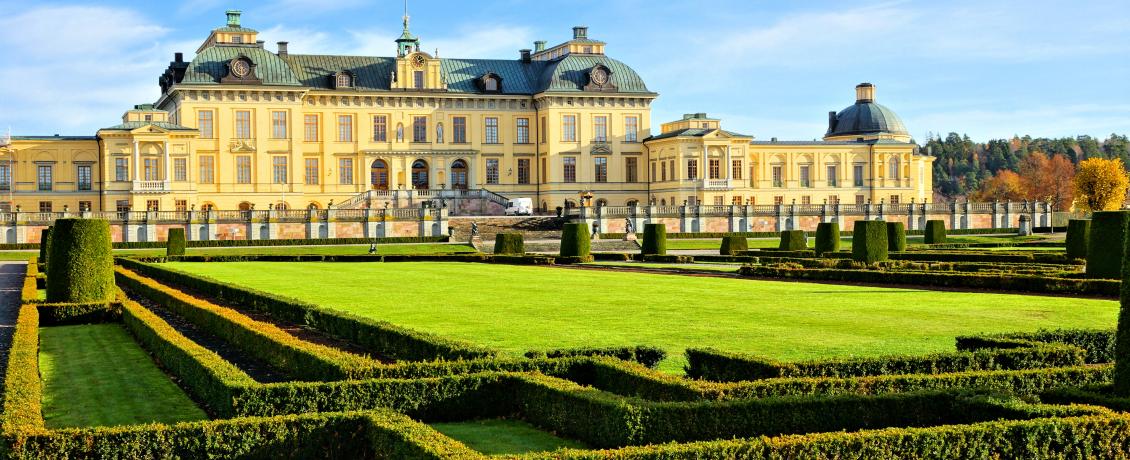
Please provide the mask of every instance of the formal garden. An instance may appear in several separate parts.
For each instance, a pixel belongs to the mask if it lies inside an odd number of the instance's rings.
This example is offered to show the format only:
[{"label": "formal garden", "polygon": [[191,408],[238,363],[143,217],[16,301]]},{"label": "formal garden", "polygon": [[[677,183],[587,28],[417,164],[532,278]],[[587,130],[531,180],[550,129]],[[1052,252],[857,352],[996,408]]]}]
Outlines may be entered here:
[{"label": "formal garden", "polygon": [[783,231],[771,247],[762,234],[677,235],[656,224],[642,228],[639,252],[594,252],[587,224],[566,224],[558,253],[527,253],[521,234],[499,234],[490,253],[434,240],[407,244],[194,248],[172,231],[164,248],[113,248],[104,220],[59,219],[27,266],[3,391],[4,454],[14,458],[569,458],[697,459],[706,458],[1119,458],[1130,445],[1130,332],[1119,306],[1127,212],[1100,212],[1065,229],[1066,238],[949,234],[940,220],[912,233],[896,222],[861,221],[846,229],[823,223],[815,233]]}]

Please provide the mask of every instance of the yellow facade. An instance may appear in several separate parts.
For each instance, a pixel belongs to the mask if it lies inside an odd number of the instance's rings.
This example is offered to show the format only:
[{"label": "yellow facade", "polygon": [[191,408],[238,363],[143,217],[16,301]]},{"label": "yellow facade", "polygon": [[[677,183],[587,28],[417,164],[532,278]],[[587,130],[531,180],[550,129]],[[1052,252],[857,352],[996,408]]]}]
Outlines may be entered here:
[{"label": "yellow facade", "polygon": [[[929,157],[916,154],[916,147],[898,134],[875,132],[860,138],[831,133],[824,143],[754,142],[753,138],[721,130],[721,121],[695,115],[664,125],[661,134],[651,136],[650,104],[657,97],[629,67],[604,55],[605,43],[589,39],[585,27],[574,28],[572,39],[547,49],[541,41],[514,60],[448,59],[421,50],[420,41],[409,33],[407,20],[394,57],[291,55],[282,41],[277,51],[267,51],[254,30],[240,27],[238,12],[229,12],[227,25],[213,31],[188,63],[178,55],[161,78],[162,95],[155,104],[138,106],[124,114],[121,124],[100,130],[91,138],[16,138],[9,147],[16,159],[14,203],[27,210],[91,207],[95,210],[158,210],[326,207],[370,190],[439,189],[484,189],[509,197],[530,197],[546,209],[577,203],[579,195],[593,195],[593,204],[624,205],[634,202],[728,204],[738,201],[817,203],[833,197],[841,202],[924,199],[930,194]],[[53,165],[51,191],[31,179],[47,164]],[[80,166],[90,167],[89,190],[78,190]],[[848,168],[865,167],[864,186],[855,186]],[[825,177],[829,164],[841,165],[839,181],[831,185]],[[890,158],[899,158],[897,178],[886,172]],[[809,181],[801,181],[802,168],[808,167]],[[773,181],[774,168],[780,168],[780,182]]]}]

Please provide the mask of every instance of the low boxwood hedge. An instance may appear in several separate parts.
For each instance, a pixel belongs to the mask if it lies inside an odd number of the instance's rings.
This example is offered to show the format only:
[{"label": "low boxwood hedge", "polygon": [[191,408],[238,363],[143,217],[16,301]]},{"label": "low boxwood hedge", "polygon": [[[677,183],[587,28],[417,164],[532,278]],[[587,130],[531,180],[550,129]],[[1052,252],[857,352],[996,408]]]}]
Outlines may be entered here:
[{"label": "low boxwood hedge", "polygon": [[495,243],[493,253],[498,254],[520,255],[525,253],[523,234],[518,232],[506,232],[496,234]]},{"label": "low boxwood hedge", "polygon": [[533,350],[525,353],[526,358],[557,358],[583,356],[606,356],[615,358],[620,360],[636,362],[649,368],[655,368],[667,355],[665,350],[657,347],[642,345],[638,346],[594,348],[573,348],[545,350]]}]

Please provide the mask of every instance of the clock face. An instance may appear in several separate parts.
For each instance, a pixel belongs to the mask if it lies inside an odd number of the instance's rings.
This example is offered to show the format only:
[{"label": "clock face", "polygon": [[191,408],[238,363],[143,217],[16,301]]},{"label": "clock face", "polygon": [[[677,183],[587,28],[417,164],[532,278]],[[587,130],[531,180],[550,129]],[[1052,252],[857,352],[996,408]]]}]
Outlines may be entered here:
[{"label": "clock face", "polygon": [[426,59],[423,55],[417,54],[412,57],[412,63],[415,68],[423,68],[426,63]]},{"label": "clock face", "polygon": [[592,82],[598,85],[604,85],[608,80],[608,73],[602,68],[599,67],[592,70],[590,77]]},{"label": "clock face", "polygon": [[250,68],[249,64],[245,61],[241,59],[236,59],[231,64],[231,71],[234,76],[241,78],[247,77],[250,72]]}]

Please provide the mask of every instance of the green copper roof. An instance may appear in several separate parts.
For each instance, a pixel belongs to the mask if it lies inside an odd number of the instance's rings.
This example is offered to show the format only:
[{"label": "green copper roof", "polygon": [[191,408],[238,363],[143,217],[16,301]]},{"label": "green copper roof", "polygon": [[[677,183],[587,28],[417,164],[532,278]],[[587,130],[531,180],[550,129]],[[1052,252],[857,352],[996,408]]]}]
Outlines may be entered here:
[{"label": "green copper roof", "polygon": [[355,76],[354,87],[360,90],[371,91],[388,91],[391,85],[391,75],[395,68],[395,59],[384,57],[317,55],[316,55],[302,55],[290,54],[282,58],[288,64],[301,85],[321,89],[333,89],[332,77],[336,72],[349,71]]},{"label": "green copper roof", "polygon": [[218,45],[206,48],[197,55],[188,66],[181,84],[219,84],[220,80],[228,73],[227,62],[240,56],[245,56],[256,65],[255,76],[261,80],[263,85],[288,86],[302,86],[289,65],[278,56],[255,45]]},{"label": "green copper roof", "polygon": [[480,92],[474,81],[491,71],[502,79],[502,94],[517,94],[528,95],[537,93],[540,89],[536,84],[538,76],[546,63],[542,61],[532,61],[528,63],[524,63],[519,60],[463,59],[441,59],[441,68],[450,92],[475,93]]},{"label": "green copper roof", "polygon": [[731,137],[746,138],[752,138],[752,136],[746,135],[725,130],[697,128],[687,128],[647,137],[644,141],[648,141],[687,136],[688,137],[702,137],[713,132],[717,131],[723,134]]},{"label": "green copper roof", "polygon": [[215,29],[214,32],[235,33],[258,33],[258,31],[249,28],[239,27],[226,26]]},{"label": "green copper roof", "polygon": [[880,104],[873,102],[858,102],[839,112],[835,117],[835,124],[827,131],[826,136],[886,133],[907,135],[908,133],[901,119],[890,109]]},{"label": "green copper roof", "polygon": [[191,128],[168,122],[150,121],[132,121],[101,129],[106,130],[132,130],[152,125],[153,126],[167,130],[176,131],[195,131],[195,128]]},{"label": "green copper roof", "polygon": [[621,93],[650,93],[642,79],[633,69],[621,62],[603,55],[569,54],[559,59],[549,61],[540,78],[538,86],[540,92],[581,92],[588,83],[588,74],[591,69],[598,64],[604,64],[611,72],[611,81]]}]

